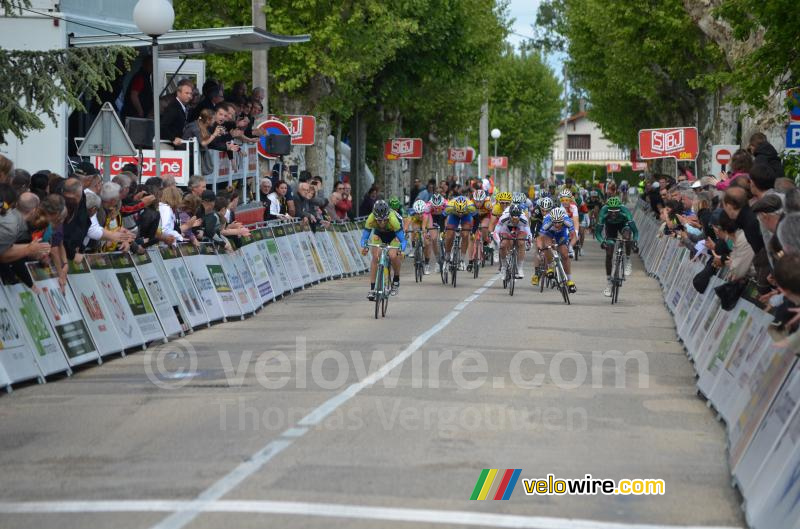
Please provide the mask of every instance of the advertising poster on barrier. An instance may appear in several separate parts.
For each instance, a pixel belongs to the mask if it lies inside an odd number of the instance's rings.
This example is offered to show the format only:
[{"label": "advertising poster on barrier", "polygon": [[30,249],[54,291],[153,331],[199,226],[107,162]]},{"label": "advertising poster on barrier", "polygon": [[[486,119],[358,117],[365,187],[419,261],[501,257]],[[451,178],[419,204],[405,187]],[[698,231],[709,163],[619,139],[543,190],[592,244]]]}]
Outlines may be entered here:
[{"label": "advertising poster on barrier", "polygon": [[318,267],[319,256],[315,258],[316,250],[314,247],[312,239],[313,235],[311,229],[308,225],[298,224],[295,229],[297,238],[300,244],[302,254],[305,258],[305,263],[310,275],[310,281],[318,282],[322,277],[321,263]]},{"label": "advertising poster on barrier", "polygon": [[218,254],[222,270],[241,310],[243,314],[252,314],[255,310],[257,306],[252,301],[245,285],[245,282],[231,255],[225,252]]},{"label": "advertising poster on barrier", "polygon": [[274,242],[277,246],[277,253],[282,261],[287,275],[291,290],[302,288],[304,284],[299,265],[295,257],[293,248],[289,240],[286,225],[280,225],[271,228]]},{"label": "advertising poster on barrier", "polygon": [[111,312],[97,287],[97,283],[89,268],[88,262],[84,259],[79,263],[70,260],[67,279],[84,321],[87,325],[94,342],[101,356],[123,351],[125,347],[112,320]]},{"label": "advertising poster on barrier", "polygon": [[697,309],[693,317],[686,347],[690,354],[691,358],[696,359],[696,353],[709,331],[709,329],[720,309],[720,304],[719,299],[714,292],[714,287],[724,282],[716,276],[712,277],[706,290],[702,298],[704,303],[695,305]]},{"label": "advertising poster on barrier", "polygon": [[88,328],[83,320],[81,312],[69,288],[61,288],[57,275],[50,265],[44,265],[38,262],[28,262],[26,266],[33,281],[38,290],[38,298],[61,346],[71,366],[75,366],[91,361],[99,361],[99,353],[91,336]]},{"label": "advertising poster on barrier", "polygon": [[717,303],[716,315],[710,326],[703,341],[697,349],[694,358],[696,371],[702,376],[707,371],[710,360],[713,354],[717,349],[725,334],[725,331],[734,319],[733,315],[738,313],[738,306],[733,311],[726,311],[721,309]]},{"label": "advertising poster on barrier", "polygon": [[244,288],[249,300],[253,312],[259,309],[262,305],[261,295],[256,285],[251,266],[249,266],[246,258],[241,250],[237,251],[228,255],[236,271],[244,284]]},{"label": "advertising poster on barrier", "polygon": [[327,228],[317,232],[316,237],[318,245],[324,264],[325,268],[328,272],[329,278],[340,277],[342,273],[338,260],[335,255],[330,232],[331,228]]},{"label": "advertising poster on barrier", "polygon": [[708,397],[712,404],[716,404],[711,397],[711,391],[720,373],[724,368],[728,355],[731,351],[733,344],[737,341],[739,334],[748,318],[748,313],[745,306],[746,302],[740,302],[734,310],[727,312],[727,320],[721,330],[721,337],[713,343],[709,350],[709,356],[706,365],[697,365],[699,378],[697,384],[701,392]]},{"label": "advertising poster on barrier", "polygon": [[6,293],[6,289],[0,284],[0,362],[7,376],[8,380],[3,385],[39,378],[41,373],[34,360],[31,348],[27,345],[22,324],[13,310]]},{"label": "advertising poster on barrier", "polygon": [[48,323],[41,307],[33,292],[25,285],[21,283],[6,286],[6,294],[11,306],[16,311],[15,315],[24,326],[24,338],[27,343],[27,347],[32,351],[34,360],[38,366],[41,373],[45,376],[71,370],[59,343]]},{"label": "advertising poster on barrier", "polygon": [[675,311],[676,319],[676,327],[678,336],[685,342],[686,340],[686,330],[689,317],[695,302],[701,303],[701,297],[693,285],[692,281],[696,274],[702,270],[704,266],[701,262],[691,262],[691,266],[686,270],[687,280],[684,293],[678,306]]},{"label": "advertising poster on barrier", "polygon": [[691,288],[691,284],[687,284],[691,279],[686,272],[690,269],[692,264],[687,255],[687,251],[683,250],[678,252],[678,256],[679,264],[676,268],[676,272],[673,277],[667,297],[665,298],[670,311],[675,314],[683,296],[685,295],[687,287]]},{"label": "advertising poster on barrier", "polygon": [[[185,310],[175,289],[173,282],[164,265],[158,246],[152,246],[146,249],[151,262],[159,279],[168,303],[172,306],[179,323],[182,333],[188,333],[192,328]],[[176,250],[172,250],[176,255]]]},{"label": "advertising poster on barrier", "polygon": [[302,278],[303,285],[307,285],[311,283],[315,280],[308,262],[308,255],[307,248],[302,245],[304,239],[304,235],[300,229],[299,223],[294,224],[285,225],[287,235],[286,237],[292,250],[293,256],[297,262],[299,271]]},{"label": "advertising poster on barrier", "polygon": [[110,254],[87,254],[84,258],[87,262],[96,286],[104,305],[108,310],[107,315],[114,325],[123,347],[126,349],[143,345],[146,341],[124,296],[115,275]]},{"label": "advertising poster on barrier", "polygon": [[210,279],[213,287],[220,302],[225,318],[239,318],[243,317],[243,312],[237,301],[237,297],[230,284],[219,257],[216,253],[212,243],[200,243],[199,252],[199,256],[205,267],[207,275]]},{"label": "advertising poster on barrier", "polygon": [[[746,498],[756,491],[755,482],[762,465],[777,445],[782,441],[793,412],[800,401],[800,375],[796,364],[785,381],[781,386],[755,434],[734,474],[741,491]],[[795,436],[800,432],[794,432]],[[775,475],[770,476],[774,479]]]},{"label": "advertising poster on barrier", "polygon": [[183,331],[180,310],[177,304],[173,304],[167,292],[167,288],[159,275],[156,267],[150,257],[149,253],[132,256],[135,267],[138,272],[147,294],[155,310],[157,316],[167,337],[181,335]]},{"label": "advertising poster on barrier", "polygon": [[356,268],[356,272],[360,272],[366,269],[369,264],[368,258],[366,256],[362,256],[360,252],[360,241],[361,231],[352,221],[347,224],[347,233],[349,237],[350,245],[352,249]]},{"label": "advertising poster on barrier", "polygon": [[114,267],[114,274],[124,298],[142,334],[147,341],[163,340],[165,336],[164,331],[155,312],[155,310],[136,269],[130,253],[117,252],[109,254]]},{"label": "advertising poster on barrier", "polygon": [[216,322],[225,318],[221,301],[218,296],[215,288],[210,277],[203,258],[200,254],[198,248],[190,244],[180,246],[179,250],[184,263],[190,274],[209,322]]},{"label": "advertising poster on barrier", "polygon": [[343,241],[349,256],[351,259],[353,272],[356,273],[360,272],[362,268],[361,264],[362,264],[361,258],[359,250],[359,246],[353,239],[351,233],[351,228],[350,224],[343,224],[341,233]]},{"label": "advertising poster on barrier", "polygon": [[292,290],[291,284],[288,277],[285,267],[280,255],[277,244],[271,229],[263,228],[255,233],[259,250],[261,254],[264,258],[264,262],[273,285],[273,289],[276,296],[282,295]]},{"label": "advertising poster on barrier", "polygon": [[345,274],[351,274],[355,272],[352,260],[352,257],[343,239],[343,231],[344,225],[340,224],[334,224],[334,231],[331,233],[334,246]]},{"label": "advertising poster on barrier", "polygon": [[250,236],[242,237],[242,246],[238,252],[241,252],[246,260],[252,274],[261,300],[260,305],[263,305],[270,301],[274,300],[275,296],[271,279],[265,261],[265,257],[262,255],[260,247],[261,239],[261,230],[252,230]]},{"label": "advertising poster on barrier", "polygon": [[193,328],[208,324],[209,319],[205,311],[205,305],[201,302],[201,298],[191,277],[187,266],[182,258],[179,249],[163,247],[158,250],[161,258],[161,263],[164,268],[166,280],[173,288],[180,304],[186,322]]},{"label": "advertising poster on barrier", "polygon": [[[800,403],[794,409],[778,442],[763,464],[752,487],[753,491],[747,498],[746,507],[748,518],[756,529],[770,529],[780,527],[796,527],[800,516],[800,443]],[[797,368],[796,368],[786,385],[797,385]]]}]

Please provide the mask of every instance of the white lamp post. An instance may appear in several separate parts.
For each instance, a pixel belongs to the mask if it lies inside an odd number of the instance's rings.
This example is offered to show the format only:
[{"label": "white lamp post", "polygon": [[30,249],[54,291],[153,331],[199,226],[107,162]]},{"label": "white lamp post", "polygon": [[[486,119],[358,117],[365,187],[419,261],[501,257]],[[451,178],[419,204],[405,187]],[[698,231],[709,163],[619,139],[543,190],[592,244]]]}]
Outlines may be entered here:
[{"label": "white lamp post", "polygon": [[[490,134],[494,141],[494,157],[497,158],[497,139],[501,136],[501,132],[497,127],[491,130]],[[497,185],[497,180],[496,175],[497,169],[495,164],[493,171],[493,178],[495,182],[495,185]]]},{"label": "white lamp post", "polygon": [[155,176],[161,178],[160,158],[160,110],[158,80],[158,37],[170,31],[173,25],[175,16],[172,4],[167,0],[139,0],[133,10],[133,19],[140,31],[152,37],[152,78],[153,100],[154,130],[155,135],[154,142],[156,171]]}]

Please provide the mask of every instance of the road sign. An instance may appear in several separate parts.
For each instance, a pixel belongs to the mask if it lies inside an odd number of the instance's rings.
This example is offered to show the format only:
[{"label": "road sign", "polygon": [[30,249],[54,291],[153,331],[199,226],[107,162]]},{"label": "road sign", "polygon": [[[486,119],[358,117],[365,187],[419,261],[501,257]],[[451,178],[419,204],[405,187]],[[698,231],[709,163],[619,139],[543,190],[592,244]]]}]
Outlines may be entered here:
[{"label": "road sign", "polygon": [[621,164],[619,163],[608,163],[607,166],[607,173],[616,173],[621,172]]},{"label": "road sign", "polygon": [[410,159],[417,159],[422,158],[422,140],[419,138],[394,138],[386,141],[384,148],[384,157],[388,160],[395,160],[403,158]]},{"label": "road sign", "polygon": [[790,123],[787,129],[785,145],[786,149],[800,149],[800,123]]},{"label": "road sign", "polygon": [[712,145],[711,152],[711,173],[716,177],[718,177],[722,171],[729,170],[730,163],[732,156],[740,147],[737,145]]},{"label": "road sign", "polygon": [[279,121],[286,124],[289,130],[291,137],[291,144],[303,146],[314,145],[315,141],[315,136],[316,120],[314,116],[310,115],[285,115],[280,117],[272,115],[268,119]]},{"label": "road sign", "polygon": [[488,169],[508,169],[508,157],[504,156],[494,156],[488,158]]},{"label": "road sign", "polygon": [[136,149],[124,128],[111,104],[107,102],[102,106],[98,115],[92,124],[84,140],[76,152],[81,156],[103,156],[106,162],[104,166],[104,181],[110,181],[110,165],[109,161],[111,156],[133,156],[137,154]]},{"label": "road sign", "polygon": [[448,149],[448,162],[455,163],[472,163],[475,158],[475,150],[471,147],[466,147],[464,148],[452,148]]},{"label": "road sign", "polygon": [[636,161],[632,163],[632,170],[635,171],[645,171],[647,170],[647,166],[646,162],[640,162]]},{"label": "road sign", "polygon": [[[282,122],[275,119],[268,119],[257,125],[257,128],[264,130],[269,134],[275,134],[290,135],[290,129]],[[274,159],[279,156],[273,154],[268,151],[267,146],[266,137],[264,136],[259,137],[258,150],[259,155],[268,159]]]},{"label": "road sign", "polygon": [[682,128],[644,129],[639,131],[639,155],[641,159],[675,158],[677,160],[696,160],[699,148],[698,133],[696,127],[684,127]]}]

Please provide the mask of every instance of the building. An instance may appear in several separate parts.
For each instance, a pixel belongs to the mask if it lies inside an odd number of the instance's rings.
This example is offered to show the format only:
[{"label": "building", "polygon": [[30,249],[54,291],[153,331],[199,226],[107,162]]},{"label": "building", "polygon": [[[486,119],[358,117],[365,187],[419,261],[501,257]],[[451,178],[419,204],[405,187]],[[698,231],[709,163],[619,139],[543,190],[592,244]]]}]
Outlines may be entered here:
[{"label": "building", "polygon": [[[604,171],[607,163],[618,163],[624,165],[630,165],[630,154],[629,150],[612,143],[606,139],[597,124],[589,119],[585,110],[570,117],[566,120],[566,164],[595,164]],[[552,149],[553,173],[557,176],[563,177],[565,152],[564,148],[565,132],[565,123],[563,119],[558,127]]]}]

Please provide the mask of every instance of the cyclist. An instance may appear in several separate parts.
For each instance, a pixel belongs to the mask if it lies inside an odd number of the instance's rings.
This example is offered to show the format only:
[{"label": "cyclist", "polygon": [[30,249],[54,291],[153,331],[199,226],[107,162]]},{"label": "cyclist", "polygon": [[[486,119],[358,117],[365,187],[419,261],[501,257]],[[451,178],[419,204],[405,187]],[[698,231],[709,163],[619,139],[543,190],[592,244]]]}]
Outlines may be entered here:
[{"label": "cyclist", "polygon": [[627,180],[622,180],[620,184],[619,189],[620,198],[623,203],[627,202],[628,198],[629,186],[629,184]]},{"label": "cyclist", "polygon": [[412,245],[416,240],[412,231],[421,230],[423,235],[424,269],[424,275],[430,275],[430,258],[431,246],[428,228],[431,228],[432,222],[428,207],[424,200],[416,200],[410,210],[408,215],[405,220],[405,230],[408,238],[412,241]]},{"label": "cyclist", "polygon": [[512,241],[502,236],[515,238],[518,250],[517,272],[515,276],[516,279],[521,279],[525,276],[522,271],[522,265],[524,261],[526,248],[529,247],[532,239],[529,222],[520,206],[516,204],[512,204],[501,216],[493,233],[494,240],[500,246],[500,261],[503,268],[505,267],[505,257],[507,253],[511,248]]},{"label": "cyclist", "polygon": [[529,216],[530,211],[532,208],[532,204],[525,194],[521,192],[513,192],[512,195],[512,204],[518,205],[526,216]]},{"label": "cyclist", "polygon": [[540,228],[544,218],[553,208],[553,202],[551,198],[547,197],[544,197],[537,200],[535,205],[531,212],[530,221],[531,231],[534,233],[538,233],[539,228]]},{"label": "cyclist", "polygon": [[440,249],[439,240],[440,234],[444,232],[446,216],[445,211],[447,206],[447,202],[441,194],[436,193],[431,196],[430,201],[426,204],[431,218],[431,226],[432,230],[428,231],[426,237],[433,242],[432,247],[437,260],[435,273],[440,273],[439,257]]},{"label": "cyclist", "polygon": [[625,241],[625,261],[624,272],[625,276],[631,275],[632,269],[630,258],[631,249],[638,239],[638,230],[629,210],[621,204],[619,197],[611,196],[601,211],[595,229],[595,238],[601,243],[601,247],[606,251],[605,265],[607,278],[607,286],[603,293],[606,297],[611,297],[612,264],[614,245],[615,240],[619,237],[624,228],[629,227],[633,237],[632,241]]},{"label": "cyclist", "polygon": [[598,215],[600,211],[604,204],[599,191],[595,188],[590,190],[589,195],[587,199],[586,204],[589,210],[590,224],[595,223]]},{"label": "cyclist", "polygon": [[[476,208],[476,221],[473,226],[472,230],[473,236],[479,229],[481,232],[481,242],[485,244],[488,240],[489,226],[493,206],[491,200],[487,194],[483,189],[478,189],[473,192],[473,202]],[[472,256],[474,249],[473,247],[475,243],[472,236],[469,243],[469,255]],[[472,264],[468,263],[468,271]]]},{"label": "cyclist", "polygon": [[[569,257],[568,248],[575,238],[575,230],[564,209],[559,206],[551,210],[549,214],[545,216],[536,241],[537,247],[540,250],[558,243],[558,250],[561,255],[562,261],[567,278],[567,286],[570,293],[576,293],[576,287],[571,275],[571,265]],[[545,262],[549,267],[549,253],[545,252]],[[534,286],[538,286],[538,275],[536,279],[531,281]],[[548,268],[548,275],[554,273],[552,269]]]},{"label": "cyclist", "polygon": [[[559,198],[561,206],[567,213],[568,218],[572,221],[573,226],[580,230],[580,225],[579,210],[572,193],[569,189],[565,188],[559,192]],[[574,250],[572,245],[569,249],[570,258],[574,258]],[[577,243],[577,236],[576,239],[573,244]]]},{"label": "cyclist", "polygon": [[[456,197],[448,203],[445,212],[447,216],[445,238],[445,254],[449,264],[452,247],[456,230],[460,228],[463,232],[470,233],[472,228],[473,220],[477,210],[473,202],[462,195]],[[459,268],[461,270],[466,270],[465,258],[468,247],[468,244],[464,244],[464,239],[462,234],[461,258]]]},{"label": "cyclist", "polygon": [[495,203],[491,211],[492,217],[490,222],[489,231],[493,233],[499,219],[510,204],[512,199],[512,194],[508,192],[498,192],[495,196]]},{"label": "cyclist", "polygon": [[[406,248],[406,241],[400,216],[392,211],[385,200],[377,200],[372,211],[366,220],[361,239],[362,254],[366,255],[369,249],[367,245],[369,240],[374,244],[387,244],[392,248],[389,253],[394,274],[391,289],[391,295],[397,295],[399,287],[402,256],[397,250],[404,252]],[[370,272],[370,290],[367,298],[374,302],[376,294],[374,281],[379,258],[381,253],[379,248],[373,248]]]}]

